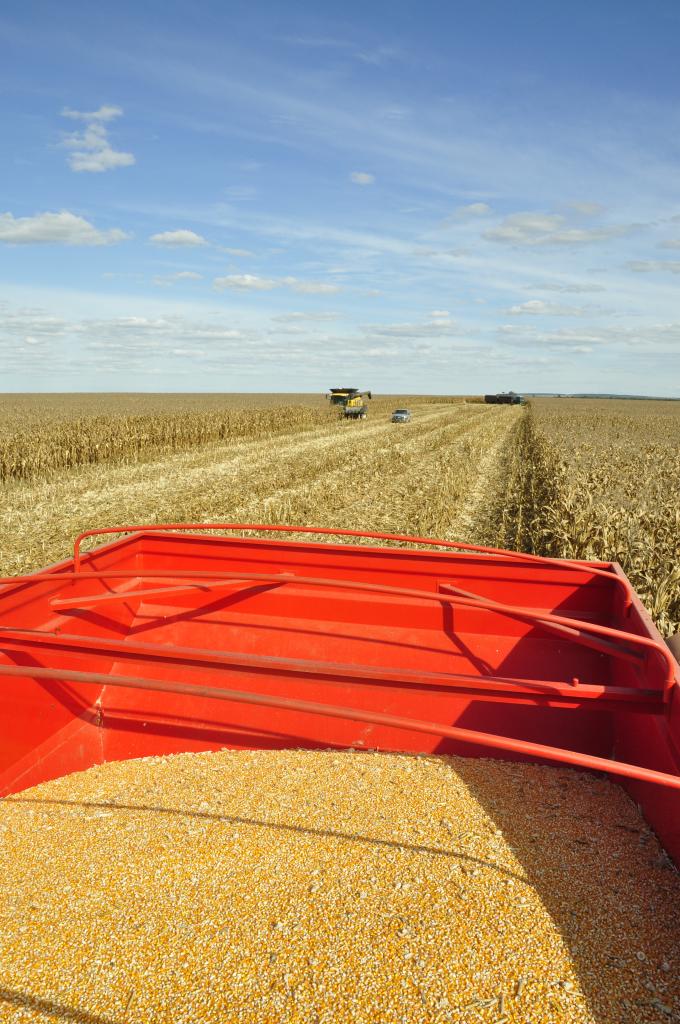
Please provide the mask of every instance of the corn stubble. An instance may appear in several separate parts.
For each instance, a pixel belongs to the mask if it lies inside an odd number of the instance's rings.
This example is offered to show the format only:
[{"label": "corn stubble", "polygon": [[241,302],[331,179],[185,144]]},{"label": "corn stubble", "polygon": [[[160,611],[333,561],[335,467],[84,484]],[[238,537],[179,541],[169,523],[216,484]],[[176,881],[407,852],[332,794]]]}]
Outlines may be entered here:
[{"label": "corn stubble", "polygon": [[[71,537],[85,528],[122,521],[177,521],[244,520],[384,530],[490,543],[552,556],[619,561],[664,634],[680,630],[680,404],[665,402],[534,400],[528,410],[429,397],[384,396],[373,399],[366,423],[344,422],[322,396],[131,396],[90,396],[14,396],[0,410],[0,480],[4,485],[0,506],[4,528],[0,534],[0,561],[4,572],[26,571],[67,556]],[[414,408],[414,422],[400,426],[389,423],[389,411],[402,403]]]},{"label": "corn stubble", "polygon": [[[646,1024],[680,1020],[678,880],[634,806],[612,783],[566,770],[485,760],[362,753],[242,751],[148,759],[101,766],[0,802],[0,1021],[64,1020],[93,1024],[196,1021],[453,1024]],[[256,521],[376,529],[506,545],[549,555],[620,561],[665,632],[679,628],[680,407],[669,403],[534,402],[530,409],[430,401],[375,399],[366,423],[346,423],[322,400],[226,407],[212,395],[205,408],[114,403],[102,413],[76,402],[73,415],[6,413],[0,545],[3,572],[26,571],[67,556],[74,533],[119,521]],[[388,412],[400,403],[415,407],[411,424],[391,425]],[[79,458],[59,453],[64,438],[80,436]],[[141,422],[153,424],[145,443]]]},{"label": "corn stubble", "polygon": [[[54,476],[79,466],[97,464],[132,464],[154,456],[184,451],[212,442],[245,441],[303,431],[338,419],[338,412],[322,395],[133,395],[27,395],[5,396],[0,407],[0,483],[15,480],[35,480]],[[383,396],[372,403],[372,410],[383,413],[399,404],[400,396]],[[417,396],[408,400],[413,405],[437,403],[460,403],[463,399]]]},{"label": "corn stubble", "polygon": [[318,425],[261,436],[234,438],[126,464],[94,463],[36,480],[8,482],[0,496],[0,558],[3,573],[26,571],[67,557],[73,537],[87,528],[124,522],[263,522],[373,529],[409,533],[427,533],[455,540],[466,530],[463,514],[470,518],[470,501],[478,500],[479,462],[494,453],[488,476],[494,481],[508,434],[517,429],[522,412],[506,407],[486,408],[480,404],[415,402],[413,422],[399,426],[389,421],[393,400],[374,399],[366,422],[344,422],[325,405]]}]

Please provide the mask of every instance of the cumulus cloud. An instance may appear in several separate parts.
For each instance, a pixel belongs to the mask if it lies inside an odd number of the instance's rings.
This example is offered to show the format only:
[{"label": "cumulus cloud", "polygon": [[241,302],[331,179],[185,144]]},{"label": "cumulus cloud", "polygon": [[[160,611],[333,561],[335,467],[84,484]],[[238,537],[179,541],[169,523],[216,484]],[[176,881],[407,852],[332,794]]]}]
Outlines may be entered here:
[{"label": "cumulus cloud", "polygon": [[0,241],[9,244],[56,244],[94,246],[110,245],[131,237],[120,229],[100,230],[85,219],[66,210],[56,213],[46,212],[30,217],[15,218],[11,213],[0,214]]},{"label": "cumulus cloud", "polygon": [[334,294],[342,290],[340,286],[322,282],[301,281],[294,277],[274,278],[266,278],[250,274],[236,274],[215,278],[213,284],[217,290],[229,289],[247,291],[268,291],[277,288],[286,287],[299,294]]},{"label": "cumulus cloud", "polygon": [[542,245],[572,245],[587,244],[625,235],[631,228],[621,225],[615,225],[589,229],[566,227],[566,218],[561,215],[536,212],[521,212],[507,216],[498,226],[483,233],[483,237],[488,240],[513,245],[535,246]]},{"label": "cumulus cloud", "polygon": [[82,120],[87,122],[94,121],[106,122],[115,119],[123,114],[123,109],[117,106],[107,106],[103,105],[98,110],[90,112],[85,112],[77,111],[67,107],[62,108],[61,115],[64,117],[76,120]]},{"label": "cumulus cloud", "polygon": [[218,290],[230,289],[244,291],[268,291],[280,286],[280,282],[276,280],[249,274],[236,274],[215,278],[213,282],[214,287]]},{"label": "cumulus cloud", "polygon": [[461,206],[456,209],[455,216],[459,219],[464,219],[484,216],[491,213],[491,208],[487,203],[480,202],[470,204]]},{"label": "cumulus cloud", "polygon": [[115,150],[110,144],[107,123],[122,115],[122,108],[114,106],[102,106],[97,111],[85,112],[64,108],[61,113],[63,117],[84,122],[84,128],[80,131],[63,134],[62,143],[65,147],[73,150],[68,159],[69,166],[76,172],[89,172],[98,173],[121,167],[133,165],[136,161],[132,153]]},{"label": "cumulus cloud", "polygon": [[626,265],[631,271],[639,273],[668,272],[675,274],[680,274],[680,261],[639,260],[634,261],[629,261]]},{"label": "cumulus cloud", "polygon": [[363,186],[372,185],[375,181],[375,177],[373,174],[366,172],[359,172],[355,171],[350,173],[350,180],[354,183]]},{"label": "cumulus cloud", "polygon": [[430,314],[431,317],[435,319],[442,319],[440,318],[448,319],[450,315],[449,311],[445,310],[433,310]]},{"label": "cumulus cloud", "polygon": [[179,229],[153,234],[148,241],[156,245],[168,247],[179,247],[186,246],[191,247],[207,245],[208,243],[204,237],[188,229]]},{"label": "cumulus cloud", "polygon": [[581,307],[562,306],[545,302],[541,300],[530,300],[524,303],[510,307],[504,313],[512,315],[539,315],[562,316],[582,316],[588,311]]},{"label": "cumulus cloud", "polygon": [[41,310],[25,309],[11,309],[4,303],[0,303],[0,339],[4,336],[25,341],[28,344],[42,343],[50,339],[62,336],[68,326],[67,322],[61,318],[50,315]]}]

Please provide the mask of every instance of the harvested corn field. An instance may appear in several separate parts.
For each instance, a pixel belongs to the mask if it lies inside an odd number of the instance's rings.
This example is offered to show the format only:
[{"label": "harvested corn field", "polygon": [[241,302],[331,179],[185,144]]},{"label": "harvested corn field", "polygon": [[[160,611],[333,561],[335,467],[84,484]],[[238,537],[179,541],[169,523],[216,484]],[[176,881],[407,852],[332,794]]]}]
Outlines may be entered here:
[{"label": "harvested corn field", "polygon": [[[128,464],[147,460],[151,456],[188,450],[213,441],[251,440],[302,431],[337,419],[337,413],[322,396],[310,395],[131,395],[28,395],[6,396],[0,408],[0,481],[44,479],[82,465],[101,464]],[[462,402],[460,398],[429,399],[418,396],[409,400],[412,404]],[[386,412],[398,399],[387,396],[374,402],[375,412]]]},{"label": "harvested corn field", "polygon": [[15,1022],[66,1020],[99,1024],[157,1022],[409,1022],[648,1024],[680,1019],[680,883],[633,804],[619,788],[601,779],[552,768],[447,757],[300,751],[233,751],[145,759],[97,767],[7,798],[0,806],[0,956],[3,966],[0,1019]]},{"label": "harvested corn field", "polygon": [[664,635],[680,631],[680,402],[567,400],[534,400],[520,431],[498,517],[500,528],[494,540],[509,547],[551,556],[619,562]]},{"label": "harvested corn field", "polygon": [[431,400],[413,404],[413,422],[399,425],[389,422],[393,399],[373,399],[369,420],[362,423],[344,422],[324,404],[318,414],[324,417],[317,425],[290,423],[284,432],[236,437],[206,443],[186,451],[149,455],[144,460],[121,464],[106,462],[74,467],[43,479],[7,481],[0,496],[0,562],[4,573],[24,572],[67,557],[73,537],[84,529],[123,522],[194,522],[227,521],[283,523],[370,529],[475,539],[470,513],[478,498],[480,464],[486,464],[488,494],[502,477],[503,453],[523,417],[520,409]]},{"label": "harvested corn field", "polygon": [[[0,411],[3,439],[0,443],[0,571],[10,574],[34,569],[67,556],[72,537],[85,528],[118,522],[242,520],[386,530],[493,544],[553,556],[620,561],[664,635],[680,629],[680,403],[612,400],[535,399],[528,408],[483,405],[458,398],[386,396],[373,398],[366,423],[344,423],[321,395],[107,395],[35,396],[7,396]],[[391,425],[390,410],[404,404],[414,411],[411,424]]]}]

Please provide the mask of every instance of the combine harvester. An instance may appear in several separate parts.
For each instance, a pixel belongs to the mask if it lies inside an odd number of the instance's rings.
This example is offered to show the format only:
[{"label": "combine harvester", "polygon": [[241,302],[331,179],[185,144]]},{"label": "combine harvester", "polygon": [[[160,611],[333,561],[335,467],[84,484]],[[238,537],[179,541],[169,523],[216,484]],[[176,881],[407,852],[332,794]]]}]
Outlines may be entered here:
[{"label": "combine harvester", "polygon": [[333,388],[329,390],[327,396],[330,400],[331,405],[337,405],[341,406],[341,414],[344,419],[366,419],[368,412],[368,406],[364,400],[367,397],[370,401],[372,397],[371,391],[360,391],[355,388],[343,387],[345,388]]},{"label": "combine harvester", "polygon": [[[675,862],[680,864],[680,668],[618,565],[555,560],[476,546],[389,534],[279,526],[223,524],[171,524],[93,529],[77,538],[72,559],[28,576],[0,579],[0,699],[2,711],[0,794],[5,795],[105,762],[186,751],[249,748],[346,748],[495,757],[561,765],[605,773],[627,789]],[[312,533],[356,538],[357,544],[310,541]],[[112,534],[117,538],[83,554],[83,540]],[[289,535],[284,540],[247,535],[252,532]],[[384,541],[409,542],[409,547],[379,546]]]}]

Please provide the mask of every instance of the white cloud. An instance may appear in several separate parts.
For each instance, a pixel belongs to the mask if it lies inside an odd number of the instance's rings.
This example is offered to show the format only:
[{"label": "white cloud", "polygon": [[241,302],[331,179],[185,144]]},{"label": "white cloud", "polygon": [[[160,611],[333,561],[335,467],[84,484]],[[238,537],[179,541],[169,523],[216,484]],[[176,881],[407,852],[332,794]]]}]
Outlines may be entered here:
[{"label": "white cloud", "polygon": [[268,291],[280,286],[280,282],[273,279],[263,278],[255,275],[247,274],[239,274],[237,275],[229,275],[215,278],[213,282],[214,287],[218,290],[230,289],[244,291]]},{"label": "white cloud", "polygon": [[459,219],[473,218],[480,216],[484,216],[491,213],[491,208],[488,204],[481,202],[477,202],[458,207],[455,212],[455,216]]},{"label": "white cloud", "polygon": [[109,146],[105,146],[92,153],[75,152],[69,159],[69,165],[74,172],[91,172],[96,173],[134,164],[136,159],[129,153],[113,151]]},{"label": "white cloud", "polygon": [[350,180],[354,183],[363,186],[372,185],[375,181],[375,177],[373,174],[365,172],[352,172],[350,175]]},{"label": "white cloud", "polygon": [[639,260],[629,261],[626,265],[630,270],[639,273],[643,273],[662,272],[666,271],[675,274],[680,274],[680,261]]},{"label": "white cloud", "polygon": [[61,141],[64,146],[73,150],[68,159],[70,168],[77,172],[102,172],[116,168],[133,165],[136,161],[132,153],[114,150],[110,144],[106,123],[122,115],[122,109],[114,106],[102,106],[96,111],[84,112],[63,108],[61,116],[85,122],[85,126],[81,132],[65,133]]},{"label": "white cloud", "polygon": [[445,310],[433,310],[430,314],[431,317],[437,319],[442,319],[440,318],[448,319],[450,315],[449,311]]},{"label": "white cloud", "polygon": [[512,315],[539,315],[562,316],[582,316],[588,311],[581,307],[577,307],[561,306],[545,302],[541,300],[530,300],[524,303],[510,307],[504,313]]},{"label": "white cloud", "polygon": [[82,120],[87,122],[94,121],[110,121],[124,114],[122,108],[115,106],[106,106],[102,105],[98,110],[90,112],[83,112],[64,107],[61,112],[61,116],[76,120]]},{"label": "white cloud", "polygon": [[669,239],[660,243],[660,247],[666,249],[680,249],[680,239]]},{"label": "white cloud", "polygon": [[9,244],[55,244],[97,246],[113,244],[129,238],[128,234],[118,229],[103,231],[97,229],[85,219],[67,211],[63,211],[56,213],[45,212],[31,217],[16,218],[10,213],[0,214],[0,241]]},{"label": "white cloud", "polygon": [[504,344],[528,346],[551,346],[575,349],[579,346],[605,345],[616,339],[610,329],[605,329],[601,331],[593,331],[586,328],[563,328],[558,330],[548,331],[523,326],[509,325],[503,325],[497,330]]},{"label": "white cloud", "polygon": [[589,326],[564,328],[549,330],[522,325],[506,324],[497,330],[503,345],[564,347],[575,350],[579,347],[611,346],[612,352],[616,352],[617,358],[633,352],[646,358],[650,353],[675,354],[680,340],[680,322],[638,324],[632,327],[619,325],[594,328]]},{"label": "white cloud", "polygon": [[149,241],[156,245],[170,247],[176,247],[187,246],[191,247],[207,245],[208,243],[204,237],[188,229],[180,229],[153,234],[150,238]]},{"label": "white cloud", "polygon": [[265,278],[249,274],[236,274],[215,278],[213,284],[217,290],[227,289],[261,291],[267,291],[281,287],[286,287],[299,294],[334,294],[342,290],[340,286],[322,282],[301,281],[294,277],[288,277],[276,279],[272,278]]},{"label": "white cloud", "polygon": [[342,290],[340,286],[328,283],[318,282],[300,281],[294,278],[283,278],[282,283],[290,288],[294,291],[300,294],[336,294]]},{"label": "white cloud", "polygon": [[254,257],[255,254],[249,250],[237,248],[221,247],[221,250],[226,253],[233,256],[243,258],[247,258]]},{"label": "white cloud", "polygon": [[532,246],[541,245],[571,245],[586,244],[621,236],[629,232],[630,227],[619,225],[589,229],[565,227],[566,219],[561,215],[536,212],[521,212],[507,216],[498,226],[483,233],[485,239],[507,244]]}]

